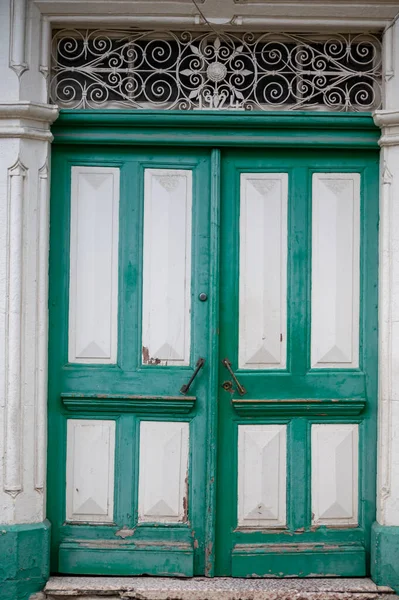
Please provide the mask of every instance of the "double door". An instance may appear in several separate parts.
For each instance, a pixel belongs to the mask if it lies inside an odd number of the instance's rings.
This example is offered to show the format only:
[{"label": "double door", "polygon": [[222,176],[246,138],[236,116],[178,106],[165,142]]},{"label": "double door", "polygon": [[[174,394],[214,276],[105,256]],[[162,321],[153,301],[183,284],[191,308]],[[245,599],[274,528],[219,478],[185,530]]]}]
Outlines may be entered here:
[{"label": "double door", "polygon": [[77,574],[279,577],[284,576],[362,576],[368,572],[370,526],[374,518],[376,405],[378,164],[376,153],[303,150],[81,147],[56,146],[53,155],[50,266],[49,462],[48,514],[52,524],[52,570]]}]

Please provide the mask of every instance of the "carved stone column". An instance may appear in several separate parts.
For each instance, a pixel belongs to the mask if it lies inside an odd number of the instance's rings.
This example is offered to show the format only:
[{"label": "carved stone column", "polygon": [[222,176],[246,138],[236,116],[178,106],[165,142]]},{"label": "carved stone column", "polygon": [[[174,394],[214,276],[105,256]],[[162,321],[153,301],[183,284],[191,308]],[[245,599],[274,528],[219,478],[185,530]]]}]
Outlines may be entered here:
[{"label": "carved stone column", "polygon": [[45,519],[45,496],[47,401],[47,326],[48,234],[48,197],[50,124],[57,117],[58,109],[46,103],[46,73],[40,70],[40,16],[31,2],[15,0],[0,3],[0,73],[2,93],[0,107],[0,557],[0,586],[2,599],[27,598],[29,594],[43,588],[49,569],[49,524]]},{"label": "carved stone column", "polygon": [[375,123],[383,130],[380,140],[381,152],[380,187],[380,255],[379,278],[379,416],[377,502],[377,521],[373,527],[371,569],[375,583],[389,585],[399,592],[399,386],[399,42],[399,24],[397,23],[388,29],[384,37],[385,89],[385,110],[377,111],[374,116]]}]

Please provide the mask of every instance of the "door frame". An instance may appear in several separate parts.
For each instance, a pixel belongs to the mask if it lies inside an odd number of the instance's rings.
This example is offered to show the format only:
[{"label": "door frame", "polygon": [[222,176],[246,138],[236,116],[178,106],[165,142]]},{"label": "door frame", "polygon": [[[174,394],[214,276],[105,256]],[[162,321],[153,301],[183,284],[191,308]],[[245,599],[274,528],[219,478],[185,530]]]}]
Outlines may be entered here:
[{"label": "door frame", "polygon": [[[61,110],[59,118],[52,127],[55,146],[76,144],[95,145],[201,146],[213,148],[211,156],[211,214],[210,285],[214,284],[219,277],[220,182],[218,176],[220,161],[220,147],[252,147],[321,148],[377,150],[380,131],[374,124],[371,113],[360,113],[286,112],[244,113],[240,111],[198,111],[186,112],[108,109],[110,110]],[[209,435],[214,443],[208,445],[207,467],[205,547],[205,575],[214,576],[215,552],[216,482],[217,448],[216,439],[217,426],[217,403],[208,403],[208,419]],[[219,299],[217,293],[210,296],[210,332],[209,347],[213,354],[218,356]],[[218,386],[218,364],[210,365],[209,392],[217,396]],[[48,517],[53,521],[52,514],[59,497],[48,485]],[[54,409],[49,392],[49,449],[56,432],[53,427]],[[51,482],[51,473],[60,459],[49,451],[48,476]],[[50,342],[49,351],[51,357],[52,293],[50,285]],[[58,185],[54,176],[52,182],[54,191]],[[60,268],[50,265],[50,282],[53,269]],[[49,368],[49,385],[50,391],[52,374]],[[375,481],[372,495],[375,499]],[[375,459],[377,454],[377,447],[375,443]]]}]

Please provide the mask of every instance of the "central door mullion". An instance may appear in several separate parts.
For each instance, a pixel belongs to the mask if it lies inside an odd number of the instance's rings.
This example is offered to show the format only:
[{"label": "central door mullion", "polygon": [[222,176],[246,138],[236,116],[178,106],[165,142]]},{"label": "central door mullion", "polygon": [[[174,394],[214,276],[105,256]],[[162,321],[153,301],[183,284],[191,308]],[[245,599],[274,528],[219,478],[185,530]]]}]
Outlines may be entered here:
[{"label": "central door mullion", "polygon": [[219,149],[213,149],[211,153],[211,179],[210,202],[210,235],[209,276],[209,353],[209,388],[207,414],[207,424],[208,438],[212,442],[207,445],[206,478],[205,551],[205,576],[214,576],[215,566],[216,486],[217,486],[218,414],[217,400],[218,396],[219,358],[219,284],[220,262],[220,220],[221,166],[221,153]]},{"label": "central door mullion", "polygon": [[288,360],[289,370],[293,376],[299,377],[304,376],[308,368],[309,344],[308,340],[309,334],[307,327],[309,310],[311,249],[310,244],[310,209],[308,171],[306,167],[292,169],[290,174],[288,232],[288,299],[287,305],[288,317]]},{"label": "central door mullion", "polygon": [[218,385],[216,390],[218,399],[218,453],[216,530],[216,576],[231,575],[231,555],[227,548],[231,546],[230,533],[235,524],[236,493],[237,487],[235,466],[237,461],[237,429],[231,413],[231,396],[221,388],[223,382],[230,380],[229,375],[221,361],[227,357],[232,361],[234,370],[237,368],[238,348],[238,317],[239,271],[238,267],[239,253],[239,200],[238,173],[230,153],[226,151],[222,153],[221,176],[220,246],[220,275],[219,282],[220,304],[220,344],[217,365]]},{"label": "central door mullion", "polygon": [[290,421],[288,429],[287,460],[287,491],[288,525],[291,530],[301,532],[309,525],[308,513],[309,515],[310,489],[309,485],[310,479],[309,430],[308,419],[304,418],[295,418]]},{"label": "central door mullion", "polygon": [[142,231],[143,211],[142,202],[143,188],[139,164],[133,155],[127,163],[122,166],[121,189],[121,213],[125,216],[120,221],[120,238],[122,242],[119,249],[120,268],[119,277],[120,300],[118,309],[120,313],[119,326],[119,364],[122,371],[135,372],[139,366],[139,357],[141,357],[141,337],[140,333],[141,309],[136,311],[136,307],[141,307],[142,255]]}]

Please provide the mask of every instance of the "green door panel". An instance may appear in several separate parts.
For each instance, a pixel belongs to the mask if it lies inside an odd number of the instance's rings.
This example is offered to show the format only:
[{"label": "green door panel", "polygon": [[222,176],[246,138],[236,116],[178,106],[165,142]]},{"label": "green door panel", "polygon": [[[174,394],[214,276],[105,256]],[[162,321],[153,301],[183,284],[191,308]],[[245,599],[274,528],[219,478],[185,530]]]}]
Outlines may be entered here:
[{"label": "green door panel", "polygon": [[[159,139],[163,128],[145,122],[140,128],[124,130],[120,121],[116,135],[106,124],[101,130],[101,143],[95,145],[90,132],[78,133],[80,113],[62,114],[59,142],[53,146],[50,236],[48,494],[48,516],[52,524],[52,571],[72,574],[265,577],[363,576],[369,573],[370,532],[375,513],[377,383],[378,154],[368,143],[351,149],[335,149],[320,141],[323,149],[280,147],[277,122],[272,131],[275,147],[271,148],[258,135],[256,147],[250,147],[251,131],[245,130],[246,149],[235,143],[234,133],[225,130],[218,146],[197,125],[185,147],[184,128],[197,123],[199,115],[174,116],[181,135],[170,147]],[[69,267],[71,187],[71,167],[84,165],[120,168],[118,317],[118,357],[115,365],[68,364]],[[357,369],[310,369],[310,348],[312,259],[312,173],[359,173],[361,178],[360,253],[360,361]],[[191,280],[191,333],[190,366],[166,366],[142,363],[142,339],[144,172],[146,168],[192,169],[193,176]],[[283,370],[238,369],[240,253],[240,174],[253,173],[288,173],[287,286],[287,366]],[[66,520],[67,421],[71,419],[115,420],[115,459],[114,522],[106,524],[73,523]],[[138,522],[140,422],[145,421],[189,422],[189,461],[185,492],[187,519],[180,523]],[[238,434],[240,425],[286,425],[286,527],[238,527]],[[316,424],[359,424],[359,521],[357,526],[312,526],[311,469],[311,427]],[[199,356],[206,359],[186,396],[179,392],[193,374]],[[230,359],[233,373],[248,393],[239,395],[235,382],[221,361]],[[70,118],[74,128],[70,133],[63,123]],[[237,127],[250,122],[240,114]],[[207,113],[207,119],[215,129],[214,114]],[[261,118],[250,114],[251,128]],[[134,114],[133,122],[150,116]],[[300,121],[314,127],[303,113]],[[222,386],[227,380],[233,383],[229,390]],[[294,137],[302,136],[300,123]],[[206,302],[199,299],[200,292],[207,295]],[[122,119],[117,110],[112,118]]]},{"label": "green door panel", "polygon": [[[209,358],[212,341],[209,333],[211,304],[198,301],[199,292],[209,292],[210,197],[211,155],[209,151],[166,151],[154,148],[137,150],[100,148],[95,151],[69,147],[65,149],[58,147],[53,152],[53,179],[51,214],[50,318],[49,413],[49,486],[48,509],[53,526],[52,570],[68,573],[78,573],[134,575],[144,573],[190,576],[203,573],[205,566],[205,496],[197,491],[205,488],[207,423],[212,383]],[[71,169],[73,165],[106,166],[119,167],[121,180],[119,246],[118,356],[116,365],[68,364],[68,311]],[[142,363],[141,321],[142,275],[142,239],[144,171],[145,167],[189,169],[193,170],[191,357],[189,367],[166,367]],[[114,503],[115,523],[108,525],[65,522],[66,449],[65,445],[67,419],[110,419],[116,422],[115,488]],[[190,422],[190,444],[187,505],[188,517],[186,523],[138,523],[139,426],[142,419],[150,420]],[[205,366],[195,380],[187,397],[178,391],[189,380],[199,356],[206,358]]]},{"label": "green door panel", "polygon": [[[378,156],[372,152],[366,153],[275,150],[237,151],[225,150],[222,155],[221,188],[220,344],[219,365],[219,381],[224,382],[229,376],[221,362],[226,357],[230,358],[236,377],[247,392],[245,396],[219,387],[218,476],[218,507],[216,521],[216,574],[241,577],[318,576],[365,576],[368,572],[370,528],[374,519],[377,374],[377,328]],[[361,173],[360,326],[360,365],[358,369],[310,369],[311,223],[311,189],[312,173],[355,172]],[[238,351],[239,247],[240,173],[288,173],[287,344],[287,367],[282,371],[237,369]],[[287,424],[287,526],[269,529],[237,527],[237,466],[238,428],[239,424]],[[311,423],[359,423],[360,452],[359,467],[359,525],[350,527],[311,526]]]}]

